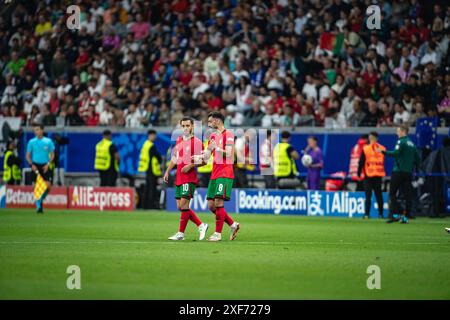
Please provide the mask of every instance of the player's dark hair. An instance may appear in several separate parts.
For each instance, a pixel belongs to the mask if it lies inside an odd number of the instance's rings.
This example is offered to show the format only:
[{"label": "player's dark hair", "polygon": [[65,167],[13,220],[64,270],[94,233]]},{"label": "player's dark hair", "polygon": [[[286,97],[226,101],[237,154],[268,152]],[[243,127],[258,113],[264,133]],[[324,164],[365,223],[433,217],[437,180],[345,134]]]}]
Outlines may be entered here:
[{"label": "player's dark hair", "polygon": [[36,127],[38,127],[42,130],[44,130],[44,126],[43,125],[38,123],[34,123],[33,125],[34,129]]},{"label": "player's dark hair", "polygon": [[283,131],[281,134],[281,138],[284,139],[289,139],[291,136],[290,132],[286,131]]},{"label": "player's dark hair", "polygon": [[156,136],[157,132],[155,130],[151,129],[147,131],[147,135],[155,134]]},{"label": "player's dark hair", "polygon": [[212,111],[214,112],[209,113],[208,118],[218,119],[222,121],[223,123],[225,120],[225,118],[223,114],[217,111]]},{"label": "player's dark hair", "polygon": [[192,117],[186,116],[182,118],[179,123],[180,123],[180,126],[182,122],[186,121],[190,121],[190,122],[193,126],[194,122],[194,119]]},{"label": "player's dark hair", "polygon": [[308,139],[311,139],[314,140],[317,144],[318,140],[316,136],[311,135],[311,136],[308,137]]},{"label": "player's dark hair", "polygon": [[108,130],[104,130],[102,134],[104,135],[102,136],[111,136],[111,134],[112,134],[110,130],[106,129]]},{"label": "player's dark hair", "polygon": [[378,136],[379,136],[377,132],[375,131],[374,131],[370,132],[369,136],[370,135],[377,138],[378,140]]}]

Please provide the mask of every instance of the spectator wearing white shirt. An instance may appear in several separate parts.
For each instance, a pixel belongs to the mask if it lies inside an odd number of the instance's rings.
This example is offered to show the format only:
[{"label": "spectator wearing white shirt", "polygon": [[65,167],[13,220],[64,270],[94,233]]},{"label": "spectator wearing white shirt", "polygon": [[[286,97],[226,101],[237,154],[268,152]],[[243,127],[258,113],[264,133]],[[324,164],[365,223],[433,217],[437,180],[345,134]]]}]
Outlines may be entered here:
[{"label": "spectator wearing white shirt", "polygon": [[345,118],[338,110],[334,108],[330,108],[328,116],[325,118],[325,122],[324,124],[326,129],[339,129],[346,128],[347,126],[347,122]]},{"label": "spectator wearing white shirt", "polygon": [[347,96],[343,99],[341,107],[340,112],[344,117],[344,118],[348,120],[354,111],[353,108],[353,102],[356,97],[355,93],[354,88],[348,88],[347,91]]},{"label": "spectator wearing white shirt", "polygon": [[275,113],[275,109],[274,104],[273,102],[267,105],[265,109],[265,115],[262,119],[261,122],[261,126],[265,128],[279,127],[280,123],[280,118],[279,114]]},{"label": "spectator wearing white shirt", "polygon": [[238,108],[234,105],[228,105],[226,108],[227,115],[226,118],[227,123],[231,126],[234,127],[242,126],[244,121],[244,117],[242,113],[238,112]]},{"label": "spectator wearing white shirt", "polygon": [[405,106],[401,103],[396,103],[394,107],[394,110],[395,112],[393,120],[394,124],[398,125],[401,124],[408,124],[410,119],[410,113],[406,110]]},{"label": "spectator wearing white shirt", "polygon": [[244,76],[242,76],[239,80],[239,85],[235,92],[236,94],[236,105],[238,108],[239,112],[244,112],[251,109],[252,107],[252,86],[250,85],[250,81],[248,77]]},{"label": "spectator wearing white shirt", "polygon": [[336,77],[336,81],[331,88],[334,92],[335,91],[340,97],[343,92],[346,86],[344,79],[344,77],[340,74],[339,73]]},{"label": "spectator wearing white shirt", "polygon": [[113,112],[112,112],[110,104],[106,102],[103,109],[99,114],[99,125],[105,126],[109,126],[112,125],[113,120],[114,116]]},{"label": "spectator wearing white shirt", "polygon": [[220,69],[218,57],[217,52],[214,51],[214,52],[205,59],[203,66],[203,70],[206,75],[207,75],[208,79],[212,79],[215,75],[219,73]]},{"label": "spectator wearing white shirt", "polygon": [[65,95],[69,94],[72,88],[72,84],[68,83],[68,81],[67,76],[62,76],[59,81],[59,85],[57,88],[57,95],[60,100],[62,96]]},{"label": "spectator wearing white shirt", "polygon": [[428,45],[427,50],[424,56],[421,58],[420,63],[421,65],[425,65],[431,62],[432,63],[435,65],[437,64],[437,55],[435,50],[436,46],[434,43],[430,42]]},{"label": "spectator wearing white shirt", "polygon": [[137,111],[136,107],[134,104],[130,104],[128,109],[127,110],[125,118],[125,127],[130,128],[138,128],[142,127],[142,120],[140,115]]},{"label": "spectator wearing white shirt", "polygon": [[309,75],[307,75],[305,79],[305,83],[302,89],[302,94],[304,94],[308,100],[308,98],[314,98],[312,99],[317,100],[317,90],[315,85],[313,82],[313,78]]},{"label": "spectator wearing white shirt", "polygon": [[319,97],[319,101],[320,103],[329,98],[331,91],[330,87],[326,84],[324,84],[323,79],[320,77],[316,77],[315,82],[316,88],[318,88]]},{"label": "spectator wearing white shirt", "polygon": [[372,34],[370,37],[370,44],[369,48],[375,48],[378,55],[384,57],[386,52],[386,47],[384,43],[377,38],[379,37],[375,34]]}]

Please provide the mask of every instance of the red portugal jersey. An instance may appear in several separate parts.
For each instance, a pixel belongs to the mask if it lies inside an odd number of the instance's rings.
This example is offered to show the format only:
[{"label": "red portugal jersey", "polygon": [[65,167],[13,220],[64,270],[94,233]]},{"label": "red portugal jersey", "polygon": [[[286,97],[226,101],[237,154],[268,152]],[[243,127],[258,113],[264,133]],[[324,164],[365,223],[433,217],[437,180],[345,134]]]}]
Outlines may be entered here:
[{"label": "red portugal jersey", "polygon": [[192,168],[189,172],[183,174],[182,169],[187,165],[193,163],[192,156],[195,155],[199,155],[202,153],[203,147],[201,140],[193,136],[186,140],[181,136],[177,139],[174,151],[177,161],[177,168],[175,185],[179,186],[186,183],[193,183],[198,185],[198,179],[196,169]]},{"label": "red portugal jersey", "polygon": [[[227,178],[234,179],[234,155],[226,157],[221,153],[216,153],[215,148],[212,152],[214,158],[211,179],[223,178]],[[210,136],[209,143],[214,140],[217,147],[224,149],[228,146],[233,146],[233,153],[234,153],[234,137],[233,133],[227,130],[223,130],[222,134],[215,132]]]}]

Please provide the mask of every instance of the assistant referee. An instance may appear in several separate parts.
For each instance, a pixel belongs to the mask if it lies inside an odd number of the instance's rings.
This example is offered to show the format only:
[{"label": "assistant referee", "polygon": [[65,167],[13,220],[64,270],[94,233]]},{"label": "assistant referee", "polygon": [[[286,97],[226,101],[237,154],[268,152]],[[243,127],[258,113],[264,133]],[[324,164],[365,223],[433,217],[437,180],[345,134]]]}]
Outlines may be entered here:
[{"label": "assistant referee", "polygon": [[49,168],[50,164],[54,159],[55,154],[54,153],[55,147],[52,140],[44,136],[44,127],[37,123],[34,128],[35,137],[28,142],[27,146],[26,159],[32,170],[32,181],[35,182],[37,177],[37,170],[47,184],[47,190],[42,197],[41,200],[36,202],[37,212],[39,213],[43,213],[43,201],[49,192],[51,187],[53,178],[52,176],[52,172]]},{"label": "assistant referee", "polygon": [[[408,127],[404,125],[397,126],[397,134],[399,138],[394,150],[388,151],[379,149],[379,152],[381,152],[388,156],[394,157],[395,161],[391,177],[389,197],[389,219],[386,223],[401,221],[401,223],[408,223],[411,211],[412,199],[412,174],[415,167],[419,164],[420,160],[418,151],[414,143],[408,138]],[[400,213],[397,193],[400,189],[403,191],[405,202],[405,210]]]}]

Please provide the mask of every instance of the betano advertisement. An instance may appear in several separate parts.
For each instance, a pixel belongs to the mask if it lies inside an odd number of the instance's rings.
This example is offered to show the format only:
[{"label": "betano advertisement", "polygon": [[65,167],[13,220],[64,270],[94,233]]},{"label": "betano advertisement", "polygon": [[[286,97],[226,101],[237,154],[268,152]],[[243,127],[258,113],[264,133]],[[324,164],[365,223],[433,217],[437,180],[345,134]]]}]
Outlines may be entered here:
[{"label": "betano advertisement", "polygon": [[[69,209],[92,210],[110,210],[131,211],[135,209],[135,189],[123,187],[118,188],[74,186],[68,187],[53,187],[44,201],[44,209]],[[8,186],[0,189],[0,204],[4,201],[5,208],[35,208],[35,202],[33,188],[32,186]]]},{"label": "betano advertisement", "polygon": [[[34,188],[31,186],[6,186],[6,208],[35,208]],[[44,201],[44,208],[53,209],[67,209],[68,200],[67,199],[67,188],[63,187],[53,187],[48,195]]]},{"label": "betano advertisement", "polygon": [[[232,194],[231,201],[226,202],[226,210],[230,212],[241,213],[280,214],[322,216],[347,217],[362,217],[364,213],[365,196],[363,192],[336,192],[314,191],[272,190],[240,189],[235,189]],[[207,204],[205,188],[198,188],[195,192],[194,197],[191,202],[191,208],[197,212],[209,212]],[[167,188],[167,211],[178,211],[174,198],[174,188]],[[373,195],[370,215],[373,217],[378,217],[378,208]],[[384,204],[383,210],[386,217],[388,212],[387,194],[383,192]]]}]

